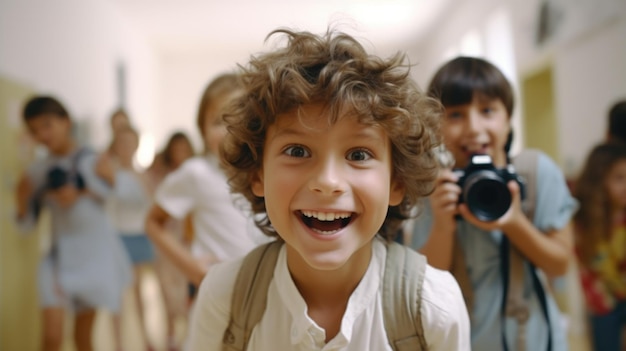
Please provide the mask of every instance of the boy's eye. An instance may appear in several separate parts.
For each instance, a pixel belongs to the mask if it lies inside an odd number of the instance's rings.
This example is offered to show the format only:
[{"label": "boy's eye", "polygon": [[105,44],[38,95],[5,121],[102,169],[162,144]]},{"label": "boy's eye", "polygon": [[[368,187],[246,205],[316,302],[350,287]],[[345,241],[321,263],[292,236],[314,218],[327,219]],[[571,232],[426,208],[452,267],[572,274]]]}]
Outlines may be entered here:
[{"label": "boy's eye", "polygon": [[302,146],[298,145],[294,145],[286,148],[283,152],[287,155],[291,157],[302,158],[306,157],[310,157],[310,154],[308,150]]},{"label": "boy's eye", "polygon": [[460,112],[456,111],[452,111],[448,113],[447,112],[447,117],[451,119],[457,119],[462,118],[463,114]]},{"label": "boy's eye", "polygon": [[225,124],[223,118],[219,117],[221,118],[216,118],[212,123],[212,125],[213,127],[217,127],[221,126]]},{"label": "boy's eye", "polygon": [[483,114],[490,114],[493,110],[493,109],[489,107],[486,107],[482,109]]},{"label": "boy's eye", "polygon": [[364,149],[357,149],[349,152],[347,156],[347,159],[351,161],[364,161],[368,160],[372,157],[371,153]]}]

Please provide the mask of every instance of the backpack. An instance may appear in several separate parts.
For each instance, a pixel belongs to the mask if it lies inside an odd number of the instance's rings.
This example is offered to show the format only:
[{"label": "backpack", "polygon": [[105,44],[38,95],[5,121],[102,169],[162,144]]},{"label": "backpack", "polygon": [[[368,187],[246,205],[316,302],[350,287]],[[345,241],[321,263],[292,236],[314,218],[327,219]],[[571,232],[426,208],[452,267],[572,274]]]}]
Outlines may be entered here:
[{"label": "backpack", "polygon": [[[530,315],[527,299],[524,295],[524,266],[528,264],[532,275],[534,289],[538,296],[542,311],[548,327],[548,351],[552,350],[552,334],[547,305],[546,289],[538,275],[535,266],[525,259],[518,249],[510,244],[507,237],[503,235],[500,249],[501,261],[501,274],[503,282],[507,282],[504,287],[503,299],[501,309],[502,326],[504,326],[504,317],[512,317],[517,321],[516,350],[521,351],[527,350],[526,345],[526,324]],[[528,149],[513,158],[512,162],[516,172],[525,180],[525,196],[522,200],[522,208],[527,218],[532,222],[534,217],[537,186],[537,164],[540,151]],[[473,291],[462,249],[456,239],[453,248],[453,261],[450,271],[457,280],[463,294],[470,317],[473,304]],[[508,351],[504,327],[502,327],[502,337],[503,350]]]},{"label": "backpack", "polygon": [[[382,300],[385,328],[389,342],[394,351],[427,351],[420,312],[423,281],[427,264],[424,256],[409,248],[394,242],[386,243],[387,253],[383,281]],[[237,277],[233,293],[230,322],[224,334],[223,351],[243,351],[247,348],[253,329],[261,319],[265,311],[268,287],[272,279],[279,251],[284,242],[278,240],[257,247],[246,256]]]}]

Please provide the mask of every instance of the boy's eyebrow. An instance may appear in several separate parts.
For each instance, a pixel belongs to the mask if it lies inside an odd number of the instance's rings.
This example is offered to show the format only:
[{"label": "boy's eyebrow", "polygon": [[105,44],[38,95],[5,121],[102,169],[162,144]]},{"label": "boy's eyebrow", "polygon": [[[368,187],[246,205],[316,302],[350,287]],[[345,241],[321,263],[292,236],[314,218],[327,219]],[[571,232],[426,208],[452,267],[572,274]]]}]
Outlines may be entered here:
[{"label": "boy's eyebrow", "polygon": [[283,128],[277,129],[271,139],[275,139],[279,137],[286,136],[303,136],[307,134],[302,131],[297,129],[286,127],[287,128]]},{"label": "boy's eyebrow", "polygon": [[376,133],[370,129],[365,129],[367,130],[361,130],[353,134],[351,138],[363,140],[363,139],[370,140],[376,142],[381,142],[384,144],[387,139],[389,138],[385,138],[386,134],[382,136],[382,139],[380,134]]},{"label": "boy's eyebrow", "polygon": [[476,100],[480,103],[487,104],[485,103],[490,103],[494,101],[499,99],[499,97],[495,96],[490,96],[485,93],[479,92],[477,92],[475,96]]},{"label": "boy's eyebrow", "polygon": [[[286,136],[306,136],[307,134],[306,132],[300,129],[294,128],[286,127],[284,128],[277,129],[271,139],[275,139],[279,137]],[[378,133],[376,133],[369,128],[367,129],[361,129],[356,131],[352,134],[352,138],[370,139],[380,139]]]},{"label": "boy's eyebrow", "polygon": [[378,138],[379,134],[379,133],[375,132],[379,129],[383,129],[382,128],[375,126],[368,126],[368,128],[360,128],[354,131],[353,136],[355,137],[374,138]]}]

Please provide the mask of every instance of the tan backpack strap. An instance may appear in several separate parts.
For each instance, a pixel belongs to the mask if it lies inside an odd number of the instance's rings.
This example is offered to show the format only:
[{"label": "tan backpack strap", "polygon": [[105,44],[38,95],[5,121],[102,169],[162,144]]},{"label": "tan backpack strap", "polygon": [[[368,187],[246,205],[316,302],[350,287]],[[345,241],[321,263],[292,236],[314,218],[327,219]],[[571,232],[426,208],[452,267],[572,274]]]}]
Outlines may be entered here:
[{"label": "tan backpack strap", "polygon": [[529,149],[522,152],[513,158],[512,162],[515,169],[515,172],[523,178],[525,185],[525,198],[522,204],[522,208],[527,217],[532,221],[534,216],[536,201],[537,183],[537,171],[539,155],[539,151],[537,150]]},{"label": "tan backpack strap", "polygon": [[246,350],[253,329],[265,313],[268,288],[272,279],[279,252],[283,242],[278,240],[258,247],[249,253],[244,259],[236,280],[233,292],[231,307],[231,319],[223,337],[223,351],[241,351]]},{"label": "tan backpack strap", "polygon": [[458,242],[458,238],[454,237],[452,257],[452,263],[450,271],[457,281],[461,290],[469,315],[472,316],[473,304],[474,302],[473,289],[467,268],[463,250],[461,246]]},{"label": "tan backpack strap", "polygon": [[506,315],[515,319],[517,323],[516,350],[526,350],[526,325],[530,314],[528,304],[524,296],[524,259],[520,252],[512,245],[509,245],[509,276],[507,297],[506,306]]},{"label": "tan backpack strap", "polygon": [[385,328],[389,342],[394,351],[427,351],[427,345],[424,334],[421,316],[421,301],[423,284],[427,262],[424,256],[409,248],[391,241],[387,246],[387,255],[383,280],[382,302]]},{"label": "tan backpack strap", "polygon": [[[516,350],[526,350],[526,325],[530,314],[528,303],[524,296],[525,258],[514,245],[509,244],[509,263],[508,286],[506,306],[505,314],[517,320],[518,327],[516,341]],[[537,150],[525,150],[513,159],[513,163],[516,172],[523,178],[525,186],[525,198],[522,202],[522,208],[528,219],[532,221],[534,217],[534,213],[536,198],[536,179],[538,156]]]}]

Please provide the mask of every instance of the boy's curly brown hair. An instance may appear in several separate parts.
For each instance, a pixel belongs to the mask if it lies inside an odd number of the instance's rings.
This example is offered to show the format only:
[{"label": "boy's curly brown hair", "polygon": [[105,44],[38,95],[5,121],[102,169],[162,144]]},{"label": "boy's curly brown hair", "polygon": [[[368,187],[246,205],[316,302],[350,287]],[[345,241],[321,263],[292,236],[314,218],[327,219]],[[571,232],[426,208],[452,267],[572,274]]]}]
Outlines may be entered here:
[{"label": "boy's curly brown hair", "polygon": [[228,132],[221,151],[232,192],[243,194],[250,202],[259,228],[272,237],[277,235],[267,215],[264,198],[255,196],[251,188],[253,176],[262,169],[263,149],[268,127],[276,122],[276,117],[306,104],[323,103],[328,110],[329,122],[334,123],[348,111],[357,115],[360,122],[383,127],[389,137],[392,147],[392,173],[395,180],[405,188],[405,195],[400,205],[391,207],[379,232],[388,239],[392,239],[403,220],[408,218],[418,199],[431,193],[439,166],[432,150],[440,143],[439,126],[442,108],[439,102],[424,95],[410,77],[405,55],[398,53],[386,60],[368,54],[360,43],[347,34],[330,30],[321,35],[284,29],[271,31],[266,40],[277,34],[287,38],[286,46],[252,58],[247,66],[240,68],[245,94],[233,104],[233,112],[225,116]]}]

